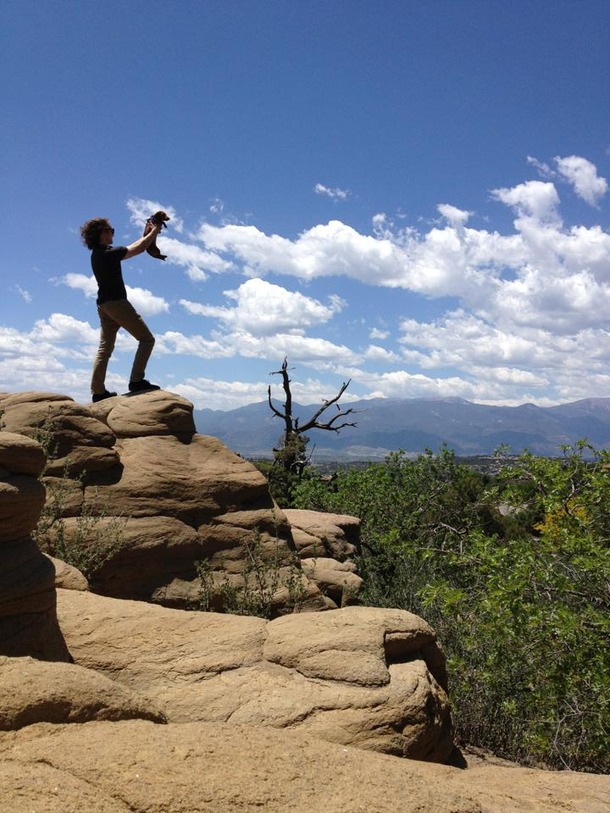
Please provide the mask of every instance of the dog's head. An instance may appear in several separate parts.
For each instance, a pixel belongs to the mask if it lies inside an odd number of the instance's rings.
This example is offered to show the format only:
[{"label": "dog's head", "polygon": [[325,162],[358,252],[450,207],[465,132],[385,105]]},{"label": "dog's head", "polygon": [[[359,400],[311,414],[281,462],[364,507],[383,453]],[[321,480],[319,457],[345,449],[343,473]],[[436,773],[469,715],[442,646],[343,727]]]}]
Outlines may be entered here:
[{"label": "dog's head", "polygon": [[148,219],[155,225],[161,223],[166,229],[166,221],[170,221],[170,217],[163,211],[158,211]]}]

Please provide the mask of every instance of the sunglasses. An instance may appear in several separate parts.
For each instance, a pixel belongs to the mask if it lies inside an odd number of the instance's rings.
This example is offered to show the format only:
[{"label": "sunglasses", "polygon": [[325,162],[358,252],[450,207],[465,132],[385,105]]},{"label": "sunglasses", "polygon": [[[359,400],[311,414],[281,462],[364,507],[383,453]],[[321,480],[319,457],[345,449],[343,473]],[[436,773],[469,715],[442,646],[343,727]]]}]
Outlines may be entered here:
[{"label": "sunglasses", "polygon": [[111,227],[105,227],[101,229],[101,232],[111,232],[114,236],[115,230],[115,229]]}]

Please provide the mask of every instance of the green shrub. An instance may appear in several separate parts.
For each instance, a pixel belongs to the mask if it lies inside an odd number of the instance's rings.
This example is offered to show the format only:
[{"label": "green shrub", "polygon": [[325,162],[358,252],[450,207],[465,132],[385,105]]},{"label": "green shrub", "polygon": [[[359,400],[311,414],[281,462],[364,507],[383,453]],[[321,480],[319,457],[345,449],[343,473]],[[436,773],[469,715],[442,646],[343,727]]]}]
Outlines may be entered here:
[{"label": "green shrub", "polygon": [[232,580],[228,573],[214,571],[207,560],[198,560],[195,564],[200,583],[197,610],[223,612],[240,615],[251,615],[269,619],[275,617],[288,607],[296,607],[307,597],[298,557],[292,553],[287,562],[285,546],[276,538],[271,554],[264,550],[259,529],[254,529],[252,538],[245,541],[243,563],[239,573]]},{"label": "green shrub", "polygon": [[455,460],[452,452],[428,453],[411,462],[401,453],[391,455],[385,463],[339,473],[330,490],[320,479],[305,478],[295,491],[297,507],[356,514],[362,519],[362,555],[358,564],[365,583],[361,599],[364,604],[405,608],[424,616],[435,628],[447,655],[456,730],[463,741],[526,763],[608,772],[610,765],[607,743],[610,739],[610,457],[582,443],[553,460],[526,454],[503,466],[499,475],[490,481]]}]

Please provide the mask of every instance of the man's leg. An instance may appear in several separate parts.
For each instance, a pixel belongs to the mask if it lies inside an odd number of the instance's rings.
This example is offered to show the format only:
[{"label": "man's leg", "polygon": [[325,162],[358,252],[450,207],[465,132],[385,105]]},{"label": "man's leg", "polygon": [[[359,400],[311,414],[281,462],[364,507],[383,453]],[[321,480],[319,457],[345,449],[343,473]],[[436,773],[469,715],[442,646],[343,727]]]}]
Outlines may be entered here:
[{"label": "man's leg", "polygon": [[142,318],[128,300],[119,300],[108,302],[103,305],[106,314],[139,341],[130,376],[130,383],[140,381],[145,378],[146,366],[155,344],[155,338]]},{"label": "man's leg", "polygon": [[98,313],[100,321],[100,340],[97,354],[94,363],[91,382],[91,390],[93,395],[103,394],[106,390],[105,385],[105,381],[108,363],[114,348],[117,334],[120,325],[104,312],[103,306],[98,306]]}]

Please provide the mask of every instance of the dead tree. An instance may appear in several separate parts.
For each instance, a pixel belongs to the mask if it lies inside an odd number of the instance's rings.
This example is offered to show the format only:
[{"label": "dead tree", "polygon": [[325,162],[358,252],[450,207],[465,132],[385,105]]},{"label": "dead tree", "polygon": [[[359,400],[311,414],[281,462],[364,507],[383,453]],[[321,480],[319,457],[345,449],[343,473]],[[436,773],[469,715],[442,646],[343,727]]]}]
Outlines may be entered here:
[{"label": "dead tree", "polygon": [[[343,383],[339,391],[335,397],[329,400],[325,400],[322,405],[306,423],[300,424],[299,419],[293,415],[292,397],[287,359],[285,358],[280,370],[272,372],[271,375],[281,375],[285,399],[282,411],[275,407],[272,401],[271,390],[271,384],[268,388],[268,402],[273,414],[284,421],[284,432],[278,448],[274,448],[274,463],[282,466],[286,471],[294,473],[300,476],[307,464],[306,449],[309,439],[305,433],[313,429],[337,432],[346,427],[356,427],[357,423],[344,420],[348,415],[354,414],[358,411],[351,408],[342,410],[338,402],[352,380]],[[332,405],[336,405],[337,411],[333,417],[325,422],[320,421],[322,416]]]}]

